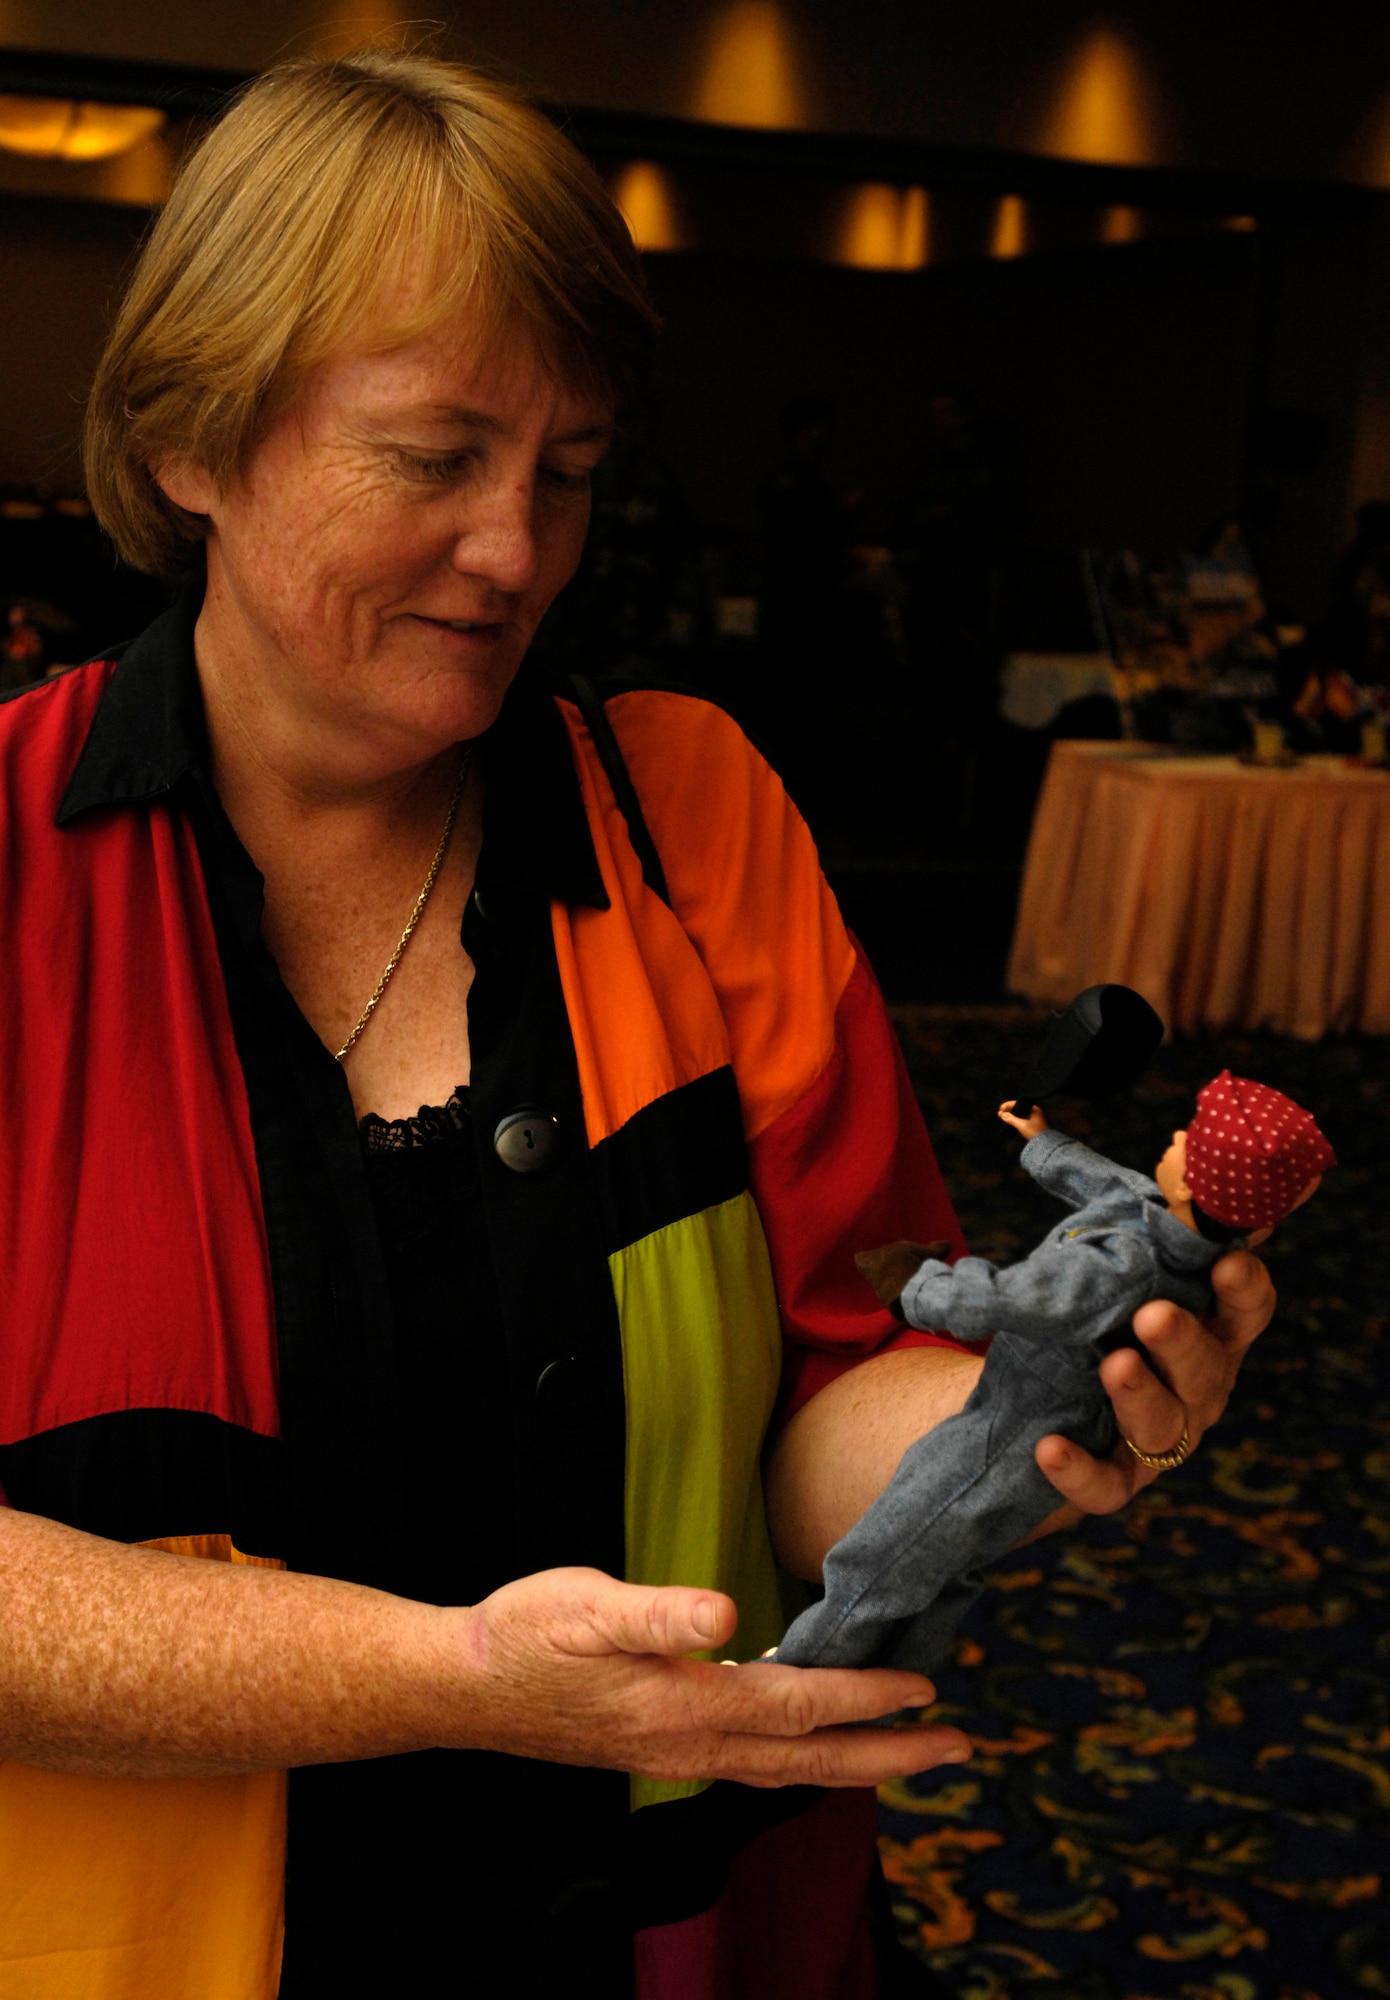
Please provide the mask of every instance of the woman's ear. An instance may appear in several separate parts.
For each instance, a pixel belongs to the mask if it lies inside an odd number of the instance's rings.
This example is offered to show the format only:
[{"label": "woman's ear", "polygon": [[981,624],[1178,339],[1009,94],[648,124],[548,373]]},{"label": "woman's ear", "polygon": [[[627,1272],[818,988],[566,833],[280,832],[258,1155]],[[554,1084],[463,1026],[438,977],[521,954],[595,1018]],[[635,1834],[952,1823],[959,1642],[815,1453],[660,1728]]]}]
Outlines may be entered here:
[{"label": "woman's ear", "polygon": [[215,482],[206,467],[188,457],[169,458],[150,467],[151,475],[166,497],[186,513],[207,516],[213,511],[217,490]]}]

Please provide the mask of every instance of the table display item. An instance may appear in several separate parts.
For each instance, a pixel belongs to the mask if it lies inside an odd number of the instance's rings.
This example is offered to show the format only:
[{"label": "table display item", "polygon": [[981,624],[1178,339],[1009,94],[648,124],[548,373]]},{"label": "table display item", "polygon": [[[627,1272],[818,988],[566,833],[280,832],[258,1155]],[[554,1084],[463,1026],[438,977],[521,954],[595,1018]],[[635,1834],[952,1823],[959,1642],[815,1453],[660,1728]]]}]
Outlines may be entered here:
[{"label": "table display item", "polygon": [[[1099,1457],[1115,1449],[1118,1433],[1098,1365],[1117,1345],[1134,1344],[1129,1322],[1140,1305],[1161,1297],[1200,1315],[1212,1309],[1210,1270],[1228,1248],[1258,1241],[1313,1192],[1336,1157],[1311,1115],[1277,1090],[1225,1070],[1199,1091],[1194,1117],[1173,1139],[1151,1177],[1111,1161],[1049,1126],[1040,1111],[1021,1119],[1006,1101],[998,1115],[1027,1138],[1020,1162],[1039,1184],[1068,1203],[1070,1212],[1026,1259],[1003,1268],[967,1255],[952,1265],[933,1257],[917,1264],[896,1299],[886,1296],[895,1245],[875,1253],[878,1293],[914,1328],[949,1330],[965,1341],[989,1343],[984,1369],[966,1407],[908,1448],[891,1483],[825,1560],[823,1597],[794,1620],[776,1652],[778,1662],[802,1666],[894,1666],[930,1674],[941,1666],[961,1619],[984,1587],[984,1571],[1033,1533],[1060,1504],[1058,1493],[1035,1463],[1038,1441],[1057,1432]],[[1168,1451],[1154,1454],[1123,1441],[1146,1465],[1163,1468],[1181,1463],[1191,1446],[1187,1430]]]},{"label": "table display item", "polygon": [[1293,645],[1291,630],[1271,621],[1251,558],[1234,522],[1206,554],[1091,553],[1090,572],[1114,657],[1117,694],[1126,736],[1200,749],[1239,752],[1248,745],[1253,725],[1280,710],[1282,661]]},{"label": "table display item", "polygon": [[1242,762],[1265,768],[1295,768],[1300,761],[1296,754],[1287,746],[1282,725],[1278,721],[1258,718],[1251,720],[1252,744],[1248,750],[1238,753]]}]

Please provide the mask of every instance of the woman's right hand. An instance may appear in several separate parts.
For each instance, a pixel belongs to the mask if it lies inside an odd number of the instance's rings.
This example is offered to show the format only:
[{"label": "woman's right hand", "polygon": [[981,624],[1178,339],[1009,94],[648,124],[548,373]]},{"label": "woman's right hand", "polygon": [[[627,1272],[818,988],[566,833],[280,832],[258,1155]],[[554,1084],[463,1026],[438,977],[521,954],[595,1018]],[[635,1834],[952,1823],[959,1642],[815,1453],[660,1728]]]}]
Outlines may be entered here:
[{"label": "woman's right hand", "polygon": [[457,1744],[567,1763],[620,1769],[663,1779],[723,1778],[763,1787],[793,1784],[863,1787],[970,1756],[969,1740],[957,1729],[943,1727],[847,1728],[936,1698],[930,1681],[897,1670],[801,1669],[757,1662],[735,1668],[683,1657],[695,1651],[728,1646],[738,1621],[734,1603],[722,1594],[693,1588],[632,1586],[592,1569],[549,1570],[508,1585],[465,1613],[447,1612],[451,1636],[462,1618],[461,1684],[455,1683]]}]

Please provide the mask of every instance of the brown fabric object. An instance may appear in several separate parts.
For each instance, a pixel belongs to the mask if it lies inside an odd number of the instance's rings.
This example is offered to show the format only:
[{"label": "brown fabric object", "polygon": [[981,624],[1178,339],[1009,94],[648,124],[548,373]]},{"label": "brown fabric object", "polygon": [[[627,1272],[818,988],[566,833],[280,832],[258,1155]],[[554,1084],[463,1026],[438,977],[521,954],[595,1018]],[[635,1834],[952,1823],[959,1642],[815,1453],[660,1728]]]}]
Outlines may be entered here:
[{"label": "brown fabric object", "polygon": [[906,1284],[923,1262],[929,1259],[947,1259],[952,1246],[944,1239],[924,1245],[902,1240],[876,1249],[855,1253],[855,1264],[883,1304],[894,1310]]}]

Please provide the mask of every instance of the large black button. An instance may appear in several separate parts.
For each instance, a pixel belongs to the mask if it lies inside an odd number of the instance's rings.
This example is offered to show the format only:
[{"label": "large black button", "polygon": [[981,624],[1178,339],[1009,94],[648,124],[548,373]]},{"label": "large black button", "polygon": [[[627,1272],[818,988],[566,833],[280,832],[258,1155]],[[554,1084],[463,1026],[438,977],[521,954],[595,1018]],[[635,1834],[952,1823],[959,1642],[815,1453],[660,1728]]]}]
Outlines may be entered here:
[{"label": "large black button", "polygon": [[574,1356],[566,1356],[551,1363],[542,1371],[536,1386],[537,1403],[543,1417],[555,1430],[568,1434],[579,1434],[591,1429],[603,1414],[604,1398],[602,1377],[596,1365]]},{"label": "large black button", "polygon": [[526,1107],[503,1116],[494,1133],[494,1150],[504,1166],[517,1173],[530,1173],[544,1169],[555,1158],[559,1144],[559,1123],[552,1115],[531,1107]]},{"label": "large black button", "polygon": [[475,887],[471,900],[477,916],[489,925],[504,925],[515,924],[524,913],[524,900],[503,888],[492,886],[485,891]]}]

